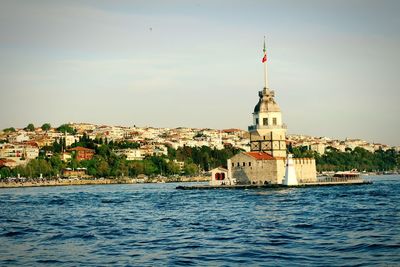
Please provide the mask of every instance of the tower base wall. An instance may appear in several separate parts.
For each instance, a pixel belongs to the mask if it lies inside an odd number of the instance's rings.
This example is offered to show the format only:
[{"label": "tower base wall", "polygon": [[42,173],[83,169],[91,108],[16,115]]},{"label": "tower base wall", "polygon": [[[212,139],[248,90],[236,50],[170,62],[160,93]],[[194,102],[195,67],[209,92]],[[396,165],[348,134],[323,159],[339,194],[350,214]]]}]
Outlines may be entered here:
[{"label": "tower base wall", "polygon": [[[285,158],[275,158],[267,160],[258,160],[248,156],[243,152],[232,157],[228,162],[228,169],[233,179],[235,179],[237,184],[282,184],[285,173]],[[299,183],[312,182],[317,182],[315,160],[310,158],[293,158],[297,179]]]},{"label": "tower base wall", "polygon": [[297,179],[299,183],[313,182],[317,182],[316,171],[316,166],[315,159],[309,158],[293,158],[296,172]]}]

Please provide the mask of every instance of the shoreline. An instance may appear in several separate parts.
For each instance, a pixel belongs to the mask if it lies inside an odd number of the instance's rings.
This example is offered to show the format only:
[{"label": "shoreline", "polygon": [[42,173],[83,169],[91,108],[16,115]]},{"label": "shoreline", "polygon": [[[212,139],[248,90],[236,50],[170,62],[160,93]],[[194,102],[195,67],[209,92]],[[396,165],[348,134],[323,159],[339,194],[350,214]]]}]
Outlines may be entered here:
[{"label": "shoreline", "polygon": [[151,184],[160,183],[188,182],[208,182],[210,177],[204,177],[200,176],[198,177],[180,177],[180,179],[166,180],[153,179],[149,179],[145,181],[138,181],[134,178],[114,179],[98,179],[94,180],[74,179],[65,179],[42,181],[36,181],[14,182],[0,182],[0,189],[12,188],[31,187],[40,187],[63,186],[68,186],[91,185],[98,185],[121,184],[144,184],[153,183]]},{"label": "shoreline", "polygon": [[354,181],[334,182],[324,182],[306,183],[295,185],[272,184],[260,185],[246,184],[248,185],[225,185],[221,186],[199,185],[185,186],[181,185],[177,186],[176,189],[183,190],[199,190],[232,189],[240,189],[244,190],[251,189],[266,189],[264,188],[270,189],[293,188],[318,187],[337,186],[363,185],[370,185],[374,183],[370,181],[358,180],[352,180]]}]

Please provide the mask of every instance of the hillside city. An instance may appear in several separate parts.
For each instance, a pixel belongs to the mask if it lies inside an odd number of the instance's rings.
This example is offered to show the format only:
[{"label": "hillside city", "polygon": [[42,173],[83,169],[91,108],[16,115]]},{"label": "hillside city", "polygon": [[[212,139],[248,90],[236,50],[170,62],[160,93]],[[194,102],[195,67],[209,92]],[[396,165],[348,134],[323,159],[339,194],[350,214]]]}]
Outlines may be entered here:
[{"label": "hillside city", "polygon": [[[44,148],[63,142],[66,149],[60,152],[60,156],[63,161],[71,160],[73,154],[77,154],[77,159],[91,159],[94,154],[93,150],[82,147],[74,147],[73,144],[79,142],[83,136],[90,139],[101,140],[105,142],[125,142],[139,144],[133,148],[119,148],[114,151],[117,156],[125,156],[128,161],[141,161],[147,156],[168,156],[168,147],[175,149],[186,147],[208,147],[219,150],[225,147],[230,147],[250,151],[248,132],[240,129],[204,129],[180,127],[176,128],[134,127],[98,125],[87,123],[69,123],[54,129],[47,123],[35,128],[32,123],[23,129],[7,128],[0,132],[0,167],[14,168],[21,165],[25,165],[32,159],[38,158],[41,153],[48,157],[52,156],[53,151],[48,151]],[[293,134],[288,134],[287,139],[287,144],[293,147],[305,147],[309,150],[317,152],[322,156],[329,146],[343,152],[347,149],[353,149],[360,147],[370,152],[392,149],[399,152],[400,146],[392,147],[384,144],[372,143],[359,139],[352,139],[338,140],[326,137],[317,137]]]}]

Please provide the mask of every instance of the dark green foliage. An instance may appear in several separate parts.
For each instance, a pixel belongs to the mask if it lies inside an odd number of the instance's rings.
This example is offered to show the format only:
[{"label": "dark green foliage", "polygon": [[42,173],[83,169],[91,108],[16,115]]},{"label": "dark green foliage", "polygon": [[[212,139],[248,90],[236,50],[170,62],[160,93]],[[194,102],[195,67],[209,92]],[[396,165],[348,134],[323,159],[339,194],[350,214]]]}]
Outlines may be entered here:
[{"label": "dark green foliage", "polygon": [[67,124],[62,124],[64,125],[59,126],[57,129],[58,132],[65,133],[74,134],[76,133],[75,129],[71,127],[71,126]]},{"label": "dark green foliage", "polygon": [[36,178],[40,176],[41,173],[44,177],[50,177],[56,175],[56,171],[47,160],[43,159],[33,159],[29,161],[29,162],[26,166],[22,166],[22,165],[18,166],[11,171],[11,175],[16,176],[19,174],[23,177]]},{"label": "dark green foliage", "polygon": [[108,145],[112,146],[111,149],[129,149],[127,148],[133,149],[137,149],[141,146],[140,145],[139,143],[125,141],[119,142],[114,143],[114,142]]},{"label": "dark green foliage", "polygon": [[1,168],[0,169],[0,179],[5,179],[5,178],[10,176],[11,174],[11,169],[7,167],[3,167]]},{"label": "dark green foliage", "polygon": [[3,131],[7,133],[14,132],[16,131],[14,127],[11,127],[3,129]]},{"label": "dark green foliage", "polygon": [[51,127],[50,123],[44,123],[41,127],[41,128],[43,131],[47,131],[51,129]]},{"label": "dark green foliage", "polygon": [[49,162],[53,170],[53,173],[56,174],[61,174],[62,171],[65,167],[65,163],[63,162],[58,154],[54,154],[49,160]]},{"label": "dark green foliage", "polygon": [[27,125],[28,126],[24,128],[24,130],[29,131],[34,131],[35,129],[34,125],[31,123]]},{"label": "dark green foliage", "polygon": [[198,166],[196,164],[192,163],[189,163],[184,166],[184,173],[187,175],[194,175],[198,173]]},{"label": "dark green foliage", "polygon": [[321,155],[314,151],[308,150],[307,147],[297,147],[292,149],[291,153],[293,153],[295,157],[311,157],[316,159],[317,169],[319,171],[338,171],[356,169],[360,171],[383,171],[396,170],[400,169],[400,154],[393,149],[385,150],[387,151],[379,150],[374,152],[370,152],[360,147],[356,147],[353,151],[348,147],[344,153],[332,147],[327,147],[325,154]]},{"label": "dark green foliage", "polygon": [[96,143],[96,141],[98,142],[99,140],[93,140],[89,138],[86,134],[85,132],[82,137],[79,138],[79,142],[76,142],[71,145],[72,149],[74,147],[83,147],[91,149],[95,149]]}]

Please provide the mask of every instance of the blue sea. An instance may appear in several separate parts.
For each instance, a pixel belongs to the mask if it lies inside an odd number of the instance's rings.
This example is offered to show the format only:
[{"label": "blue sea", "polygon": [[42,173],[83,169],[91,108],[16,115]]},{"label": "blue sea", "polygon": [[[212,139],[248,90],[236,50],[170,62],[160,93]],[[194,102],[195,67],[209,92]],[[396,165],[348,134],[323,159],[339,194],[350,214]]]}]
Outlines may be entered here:
[{"label": "blue sea", "polygon": [[178,184],[139,184],[0,189],[0,266],[207,266],[400,266],[400,176],[366,177],[373,181],[373,185],[275,189],[223,190],[201,190],[183,191],[174,189]]}]

